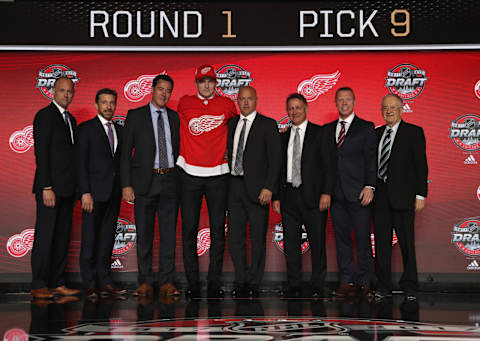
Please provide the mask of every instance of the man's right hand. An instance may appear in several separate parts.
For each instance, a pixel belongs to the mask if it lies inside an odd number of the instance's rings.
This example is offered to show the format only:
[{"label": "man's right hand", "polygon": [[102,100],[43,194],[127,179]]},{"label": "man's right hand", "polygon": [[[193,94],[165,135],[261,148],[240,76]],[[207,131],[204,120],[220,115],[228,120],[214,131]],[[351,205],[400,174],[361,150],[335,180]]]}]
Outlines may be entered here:
[{"label": "man's right hand", "polygon": [[130,203],[134,203],[135,199],[135,197],[133,187],[129,186],[122,188],[123,199],[128,202]]},{"label": "man's right hand", "polygon": [[278,200],[274,200],[272,203],[272,207],[275,212],[279,214],[281,214],[280,205],[280,201]]},{"label": "man's right hand", "polygon": [[50,188],[48,189],[43,189],[42,198],[43,196],[43,204],[47,207],[51,208],[55,207],[55,203],[56,199],[54,191]]},{"label": "man's right hand", "polygon": [[93,197],[92,197],[90,193],[84,193],[81,198],[81,201],[82,209],[88,213],[90,213],[93,211],[94,203]]}]

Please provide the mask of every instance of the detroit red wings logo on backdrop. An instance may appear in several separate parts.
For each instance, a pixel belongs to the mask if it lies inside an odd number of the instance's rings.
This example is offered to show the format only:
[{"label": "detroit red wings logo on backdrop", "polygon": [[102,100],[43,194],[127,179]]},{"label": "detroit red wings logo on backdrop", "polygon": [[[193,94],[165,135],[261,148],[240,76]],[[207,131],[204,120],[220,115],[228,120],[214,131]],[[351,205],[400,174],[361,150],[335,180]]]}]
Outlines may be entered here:
[{"label": "detroit red wings logo on backdrop", "polygon": [[216,128],[221,125],[224,120],[225,116],[223,115],[216,116],[210,115],[204,115],[197,118],[193,118],[190,120],[188,125],[190,133],[193,135],[200,135],[206,132],[208,132]]},{"label": "detroit red wings logo on backdrop", "polygon": [[33,126],[29,125],[22,129],[23,130],[16,131],[12,133],[9,139],[9,145],[12,150],[17,153],[24,153],[28,151],[32,147],[34,143],[33,134]]},{"label": "detroit red wings logo on backdrop", "polygon": [[152,92],[152,82],[155,77],[160,74],[168,74],[165,70],[159,74],[141,75],[135,79],[131,80],[126,83],[124,87],[124,94],[127,99],[132,102],[139,102]]},{"label": "detroit red wings logo on backdrop", "polygon": [[15,234],[10,237],[7,242],[6,247],[9,254],[14,257],[17,258],[25,256],[33,247],[34,235],[34,229],[25,229],[19,234]]},{"label": "detroit red wings logo on backdrop", "polygon": [[329,74],[318,74],[313,76],[309,79],[303,81],[299,84],[297,88],[297,92],[305,97],[308,102],[314,101],[321,95],[329,91],[338,81],[341,73],[337,70],[336,72]]},{"label": "detroit red wings logo on backdrop", "polygon": [[201,256],[206,253],[209,249],[211,245],[210,228],[208,227],[203,227],[205,228],[201,228],[198,232],[197,239],[197,256]]},{"label": "detroit red wings logo on backdrop", "polygon": [[73,70],[67,66],[60,64],[53,64],[46,67],[38,72],[37,82],[36,86],[44,96],[50,100],[53,100],[53,96],[52,89],[56,80],[61,77],[66,77],[70,78],[75,85],[79,80],[77,76],[77,72]]}]

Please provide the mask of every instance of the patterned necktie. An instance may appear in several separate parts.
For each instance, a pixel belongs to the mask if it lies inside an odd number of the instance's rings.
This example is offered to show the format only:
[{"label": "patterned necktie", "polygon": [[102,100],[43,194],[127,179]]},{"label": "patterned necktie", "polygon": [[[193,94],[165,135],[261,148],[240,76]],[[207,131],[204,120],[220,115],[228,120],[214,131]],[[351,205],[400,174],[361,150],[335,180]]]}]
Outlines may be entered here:
[{"label": "patterned necktie", "polygon": [[301,178],[301,158],[300,143],[300,139],[299,132],[300,128],[297,127],[293,129],[295,129],[295,133],[293,142],[292,161],[292,186],[295,188],[299,187],[302,183]]},{"label": "patterned necktie", "polygon": [[341,128],[337,141],[337,148],[340,148],[343,144],[345,138],[346,132],[345,127],[346,121],[341,121],[340,120]]},{"label": "patterned necktie", "polygon": [[243,163],[244,143],[246,128],[246,126],[247,118],[242,118],[243,124],[238,141],[235,160],[234,169],[234,175],[240,176],[243,175]]},{"label": "patterned necktie", "polygon": [[166,144],[165,131],[164,123],[161,110],[157,110],[158,115],[157,126],[158,149],[159,163],[159,168],[168,168],[168,161]]},{"label": "patterned necktie", "polygon": [[108,133],[107,134],[110,146],[110,148],[112,156],[114,155],[114,135],[112,127],[112,123],[110,122],[105,123],[107,124]]},{"label": "patterned necktie", "polygon": [[391,147],[391,133],[394,131],[390,128],[388,128],[382,145],[380,157],[378,173],[378,177],[383,180],[386,180],[386,176],[388,167],[389,158],[391,150],[390,145]]}]

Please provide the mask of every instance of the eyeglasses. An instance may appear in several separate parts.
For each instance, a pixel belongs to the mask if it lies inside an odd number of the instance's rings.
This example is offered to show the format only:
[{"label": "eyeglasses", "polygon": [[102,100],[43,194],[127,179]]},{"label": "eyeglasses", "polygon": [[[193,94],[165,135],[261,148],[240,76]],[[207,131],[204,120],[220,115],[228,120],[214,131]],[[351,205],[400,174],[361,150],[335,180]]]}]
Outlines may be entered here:
[{"label": "eyeglasses", "polygon": [[402,108],[402,106],[382,106],[382,111],[392,111],[397,110]]}]

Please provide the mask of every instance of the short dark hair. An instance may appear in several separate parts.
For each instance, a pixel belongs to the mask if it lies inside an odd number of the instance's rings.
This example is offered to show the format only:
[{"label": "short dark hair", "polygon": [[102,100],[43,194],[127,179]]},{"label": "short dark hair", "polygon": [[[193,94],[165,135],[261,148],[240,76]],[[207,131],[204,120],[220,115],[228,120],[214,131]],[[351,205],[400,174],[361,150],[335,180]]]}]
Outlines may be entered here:
[{"label": "short dark hair", "polygon": [[286,104],[288,107],[288,102],[293,99],[297,99],[304,103],[307,107],[308,105],[307,100],[305,98],[302,94],[297,93],[293,93],[289,95],[286,100]]},{"label": "short dark hair", "polygon": [[117,93],[115,90],[108,88],[103,88],[99,90],[98,90],[95,97],[95,103],[98,103],[100,95],[107,94],[105,95],[110,95],[114,96],[115,100],[116,103],[117,99]]},{"label": "short dark hair", "polygon": [[152,83],[152,87],[155,87],[160,80],[166,81],[170,83],[172,87],[172,91],[174,86],[174,82],[173,80],[169,75],[165,74],[159,74],[153,79]]},{"label": "short dark hair", "polygon": [[337,88],[335,95],[335,100],[337,97],[339,92],[342,91],[350,91],[352,93],[353,97],[353,99],[355,99],[355,95],[353,89],[349,87],[342,87],[338,89]]}]

